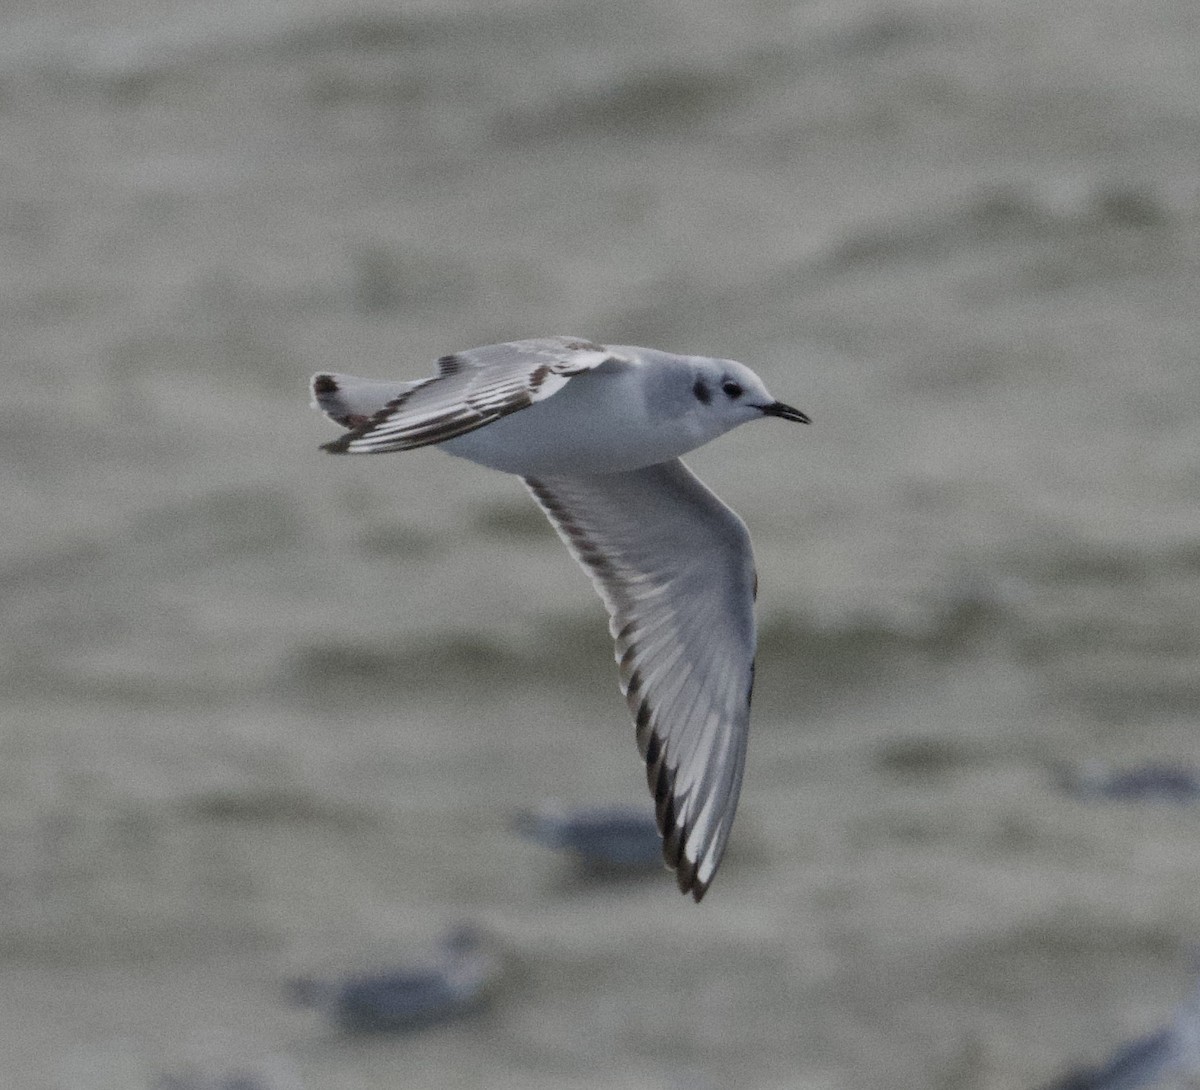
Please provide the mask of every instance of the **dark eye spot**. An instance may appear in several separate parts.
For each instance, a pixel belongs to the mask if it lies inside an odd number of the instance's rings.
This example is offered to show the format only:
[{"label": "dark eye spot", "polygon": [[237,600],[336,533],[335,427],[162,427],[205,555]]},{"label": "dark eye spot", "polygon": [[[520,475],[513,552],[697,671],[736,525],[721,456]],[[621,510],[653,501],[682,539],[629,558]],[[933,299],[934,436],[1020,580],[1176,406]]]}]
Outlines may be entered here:
[{"label": "dark eye spot", "polygon": [[742,386],[736,382],[731,380],[723,383],[722,388],[723,392],[728,396],[733,399],[740,397],[744,391]]},{"label": "dark eye spot", "polygon": [[706,405],[711,402],[711,392],[709,388],[702,380],[698,379],[693,386],[693,393],[697,400]]}]

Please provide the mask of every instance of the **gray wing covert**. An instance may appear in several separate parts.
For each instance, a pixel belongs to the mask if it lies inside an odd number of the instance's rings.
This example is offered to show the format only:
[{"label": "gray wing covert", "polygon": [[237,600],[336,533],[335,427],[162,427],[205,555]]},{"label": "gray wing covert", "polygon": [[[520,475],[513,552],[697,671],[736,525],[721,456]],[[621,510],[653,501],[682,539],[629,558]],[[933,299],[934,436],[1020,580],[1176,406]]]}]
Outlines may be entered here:
[{"label": "gray wing covert", "polygon": [[[439,375],[410,384],[364,419],[356,420],[348,432],[322,448],[334,453],[376,453],[405,450],[445,442],[540,401],[560,390],[573,375],[596,368],[613,356],[606,348],[573,337],[554,337],[490,345],[445,356],[438,360]],[[345,376],[322,374],[313,377],[313,385],[318,401],[331,399],[330,385]]]},{"label": "gray wing covert", "polygon": [[664,860],[675,869],[679,887],[699,901],[713,879],[731,829],[744,769],[756,638],[754,616],[755,573],[749,537],[743,522],[677,459],[626,473],[529,479],[525,482],[577,560],[588,571],[609,612],[622,686],[632,713],[663,840]]}]

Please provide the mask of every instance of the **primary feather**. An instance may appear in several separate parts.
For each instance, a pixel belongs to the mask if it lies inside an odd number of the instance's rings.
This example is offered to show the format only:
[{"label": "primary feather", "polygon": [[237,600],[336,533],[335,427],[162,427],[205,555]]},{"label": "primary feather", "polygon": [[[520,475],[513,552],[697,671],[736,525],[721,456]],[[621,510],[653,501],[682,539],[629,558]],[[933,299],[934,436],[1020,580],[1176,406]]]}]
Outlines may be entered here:
[{"label": "primary feather", "polygon": [[675,869],[679,887],[699,901],[709,886],[725,848],[739,796],[745,759],[756,638],[753,611],[755,576],[748,532],[740,519],[677,460],[629,472],[526,480],[527,485],[577,560],[588,571],[608,611],[622,686],[635,721],[639,749],[645,761],[667,864]]}]

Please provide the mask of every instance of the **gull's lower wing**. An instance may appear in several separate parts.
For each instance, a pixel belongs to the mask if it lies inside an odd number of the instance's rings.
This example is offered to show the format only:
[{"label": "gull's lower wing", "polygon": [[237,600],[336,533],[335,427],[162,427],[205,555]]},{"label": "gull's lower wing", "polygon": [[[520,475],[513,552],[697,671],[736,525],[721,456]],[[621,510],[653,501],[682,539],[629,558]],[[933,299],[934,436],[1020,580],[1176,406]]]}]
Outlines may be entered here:
[{"label": "gull's lower wing", "polygon": [[[322,448],[334,453],[376,453],[405,450],[445,442],[547,398],[562,388],[573,375],[588,371],[614,359],[610,350],[578,338],[555,337],[497,344],[445,356],[438,360],[439,375],[410,384],[370,383],[333,374],[317,374],[312,381],[314,397],[319,406],[350,431]],[[361,409],[389,389],[393,395],[375,403],[369,415]],[[334,414],[327,406],[340,410],[346,403],[359,411]]]},{"label": "gull's lower wing", "polygon": [[526,484],[580,564],[588,571],[609,612],[622,686],[632,712],[663,839],[664,859],[675,870],[679,887],[699,901],[713,879],[728,839],[739,795],[745,760],[756,637],[754,617],[755,572],[749,537],[743,522],[677,459],[625,473],[526,479]]}]

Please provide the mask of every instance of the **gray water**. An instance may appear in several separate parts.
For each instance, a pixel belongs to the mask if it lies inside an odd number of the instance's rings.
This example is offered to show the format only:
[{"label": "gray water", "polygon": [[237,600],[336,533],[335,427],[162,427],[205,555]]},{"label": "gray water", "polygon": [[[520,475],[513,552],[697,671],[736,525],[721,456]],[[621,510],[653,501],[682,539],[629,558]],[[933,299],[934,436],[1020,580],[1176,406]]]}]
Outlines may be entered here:
[{"label": "gray water", "polygon": [[[1054,788],[1054,762],[1199,759],[1200,507],[1200,16],[1192,0],[1074,4],[501,0],[386,4],[24,0],[0,14],[0,348],[4,362],[0,790],[0,1059],[23,1090],[126,1090],[190,1067],[281,1064],[312,1088],[1027,1088],[1158,1024],[1190,986],[1200,921],[1200,810],[1081,803]],[[816,424],[744,427],[690,461],[751,526],[759,561],[762,646],[745,791],[727,862],[703,906],[681,899],[669,879],[596,886],[507,830],[511,814],[549,797],[587,804],[642,801],[644,784],[597,600],[517,481],[429,452],[374,459],[330,459],[317,449],[333,432],[305,403],[313,370],[416,378],[455,348],[552,332],[742,359]],[[286,976],[411,960],[461,918],[487,927],[509,970],[483,1018],[405,1040],[347,1041],[282,1001]]]}]

